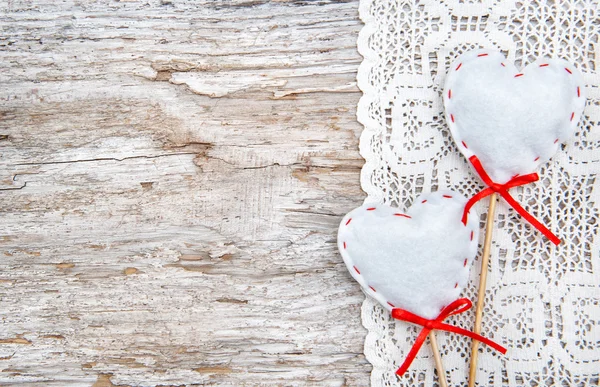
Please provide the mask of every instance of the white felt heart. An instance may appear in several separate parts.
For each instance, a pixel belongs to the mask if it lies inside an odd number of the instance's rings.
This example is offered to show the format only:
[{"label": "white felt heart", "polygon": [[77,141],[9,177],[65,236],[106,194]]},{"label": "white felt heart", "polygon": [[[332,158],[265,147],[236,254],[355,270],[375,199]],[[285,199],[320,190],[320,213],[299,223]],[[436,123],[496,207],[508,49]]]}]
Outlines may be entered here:
[{"label": "white felt heart", "polygon": [[443,307],[456,300],[468,280],[469,268],[477,252],[478,226],[478,215],[470,216],[466,226],[460,221],[466,199],[452,190],[422,195],[405,214],[395,208],[381,204],[366,204],[348,213],[341,222],[338,233],[338,246],[345,263],[353,277],[359,282],[365,292],[373,297],[389,310],[395,307],[404,309],[427,319],[436,318]]},{"label": "white felt heart", "polygon": [[546,162],[556,153],[560,143],[564,141],[574,132],[585,105],[583,78],[574,66],[563,60],[555,59],[539,59],[519,72],[500,52],[485,50],[476,50],[465,53],[456,60],[449,71],[445,86],[444,101],[448,122],[454,139],[462,153],[468,158],[475,154],[494,182],[501,184],[506,182],[516,175],[522,175],[534,172],[539,165]]}]

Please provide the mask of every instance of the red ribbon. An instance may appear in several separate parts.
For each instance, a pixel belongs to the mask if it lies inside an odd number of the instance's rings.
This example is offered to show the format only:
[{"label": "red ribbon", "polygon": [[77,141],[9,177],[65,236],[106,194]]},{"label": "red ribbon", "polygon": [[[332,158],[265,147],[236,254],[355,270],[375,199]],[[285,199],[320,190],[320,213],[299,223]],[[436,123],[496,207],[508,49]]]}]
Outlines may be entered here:
[{"label": "red ribbon", "polygon": [[447,317],[465,312],[472,307],[471,301],[465,298],[461,298],[456,300],[442,310],[438,317],[432,320],[423,318],[405,310],[397,308],[392,309],[392,317],[396,319],[423,326],[421,331],[403,363],[396,373],[397,375],[401,376],[405,373],[416,356],[420,348],[431,330],[442,330],[459,334],[470,337],[487,345],[504,354],[506,353],[506,349],[493,341],[475,333],[462,328],[450,325],[442,322]]},{"label": "red ribbon", "polygon": [[560,239],[541,223],[530,214],[509,194],[508,189],[526,184],[539,180],[538,173],[533,173],[521,176],[517,176],[503,184],[494,183],[482,166],[477,156],[471,156],[469,160],[483,181],[488,187],[475,195],[467,202],[463,213],[462,222],[466,225],[468,213],[473,205],[480,200],[490,195],[495,192],[502,196],[518,213],[537,229],[545,235],[550,241],[556,245],[560,244]]}]

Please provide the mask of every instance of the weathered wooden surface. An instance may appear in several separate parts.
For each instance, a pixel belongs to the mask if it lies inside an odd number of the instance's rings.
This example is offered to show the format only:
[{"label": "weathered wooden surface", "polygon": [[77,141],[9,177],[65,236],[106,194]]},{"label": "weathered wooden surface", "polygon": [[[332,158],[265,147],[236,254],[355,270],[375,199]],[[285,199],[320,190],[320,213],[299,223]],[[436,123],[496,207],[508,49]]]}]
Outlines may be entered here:
[{"label": "weathered wooden surface", "polygon": [[346,272],[335,246],[336,229],[342,214],[362,202],[358,140],[362,127],[355,120],[355,108],[360,95],[354,80],[360,58],[354,46],[360,27],[356,3],[263,1],[182,2],[170,1],[1,2],[0,9],[0,219],[0,385],[89,386],[221,385],[226,386],[368,386],[370,367],[362,355],[364,333],[360,323],[361,292]]}]

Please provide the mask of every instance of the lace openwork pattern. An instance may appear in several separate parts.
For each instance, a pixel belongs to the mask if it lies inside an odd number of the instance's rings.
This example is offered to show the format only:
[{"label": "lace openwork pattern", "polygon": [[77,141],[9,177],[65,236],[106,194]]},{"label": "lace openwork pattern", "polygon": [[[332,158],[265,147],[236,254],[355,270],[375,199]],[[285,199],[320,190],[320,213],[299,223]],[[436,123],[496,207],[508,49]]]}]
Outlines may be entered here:
[{"label": "lace openwork pattern", "polygon": [[[539,170],[540,181],[511,191],[515,198],[562,239],[563,243],[556,248],[502,201],[498,204],[483,323],[483,334],[509,348],[505,357],[483,346],[480,350],[478,380],[480,386],[594,386],[598,384],[600,368],[600,307],[599,208],[600,132],[597,128],[600,117],[600,57],[600,14],[597,0],[558,0],[543,2],[498,0],[361,0],[360,15],[365,24],[359,36],[358,47],[364,58],[359,70],[358,82],[363,94],[358,107],[358,117],[364,128],[360,142],[361,153],[366,160],[360,182],[370,198],[406,209],[421,192],[450,188],[470,197],[482,188],[480,180],[453,143],[443,113],[442,90],[446,73],[455,56],[475,48],[499,49],[520,68],[542,56],[561,57],[574,63],[584,75],[588,99],[582,120],[574,136],[547,165]],[[373,366],[371,386],[431,386],[435,384],[434,365],[429,346],[425,345],[405,376],[398,379],[394,373],[415,340],[419,328],[392,319],[387,311],[367,296],[362,309],[362,319],[368,333],[365,343],[365,354]],[[439,331],[438,338],[448,379],[453,386],[466,385],[471,340]],[[472,267],[470,284],[463,294],[475,302],[480,266],[479,257]],[[472,328],[474,313],[466,313],[449,320],[455,325]],[[476,205],[480,214],[487,210],[487,199]]]}]

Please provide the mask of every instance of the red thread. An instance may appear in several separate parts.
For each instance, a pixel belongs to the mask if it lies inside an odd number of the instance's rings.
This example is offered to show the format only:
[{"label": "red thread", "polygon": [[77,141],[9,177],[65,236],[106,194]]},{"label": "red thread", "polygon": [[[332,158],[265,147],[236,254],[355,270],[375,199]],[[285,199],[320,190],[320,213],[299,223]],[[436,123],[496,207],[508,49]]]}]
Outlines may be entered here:
[{"label": "red thread", "polygon": [[463,141],[462,140],[462,145],[466,148],[468,149],[467,144]]},{"label": "red thread", "polygon": [[376,289],[374,287],[370,286],[368,287],[374,292],[376,292]]},{"label": "red thread", "polygon": [[457,71],[461,68],[462,64],[461,62],[456,68],[455,71]]},{"label": "red thread", "polygon": [[471,231],[470,235],[470,239],[472,242],[474,235],[474,231]]},{"label": "red thread", "polygon": [[347,225],[345,226],[349,225],[352,220],[352,218],[349,218],[345,225]]},{"label": "red thread", "polygon": [[517,78],[520,77],[524,75],[523,73],[518,73],[520,74],[517,74],[513,77]]},{"label": "red thread", "polygon": [[546,67],[550,65],[546,63],[544,64],[542,64],[538,67]]},{"label": "red thread", "polygon": [[496,192],[501,196],[524,218],[533,226],[545,235],[550,241],[556,245],[560,244],[560,239],[530,214],[512,197],[508,191],[511,188],[531,183],[538,180],[539,176],[535,173],[516,177],[503,184],[495,183],[489,176],[481,164],[477,156],[471,156],[469,160],[487,187],[469,200],[464,208],[462,221],[465,226],[466,224],[469,211],[474,204],[480,200]]},{"label": "red thread", "polygon": [[465,258],[463,266],[466,267],[468,260],[469,259]]},{"label": "red thread", "polygon": [[359,274],[361,274],[357,267],[355,266],[353,266],[354,270]]},{"label": "red thread", "polygon": [[346,249],[347,247],[347,245],[345,241],[343,243],[343,248]]},{"label": "red thread", "polygon": [[451,98],[452,93],[451,95],[451,89],[449,89],[448,92],[448,99],[452,99]]},{"label": "red thread", "polygon": [[565,70],[570,74],[572,74],[572,71],[568,68],[565,67]]},{"label": "red thread", "polygon": [[558,137],[554,142],[554,144],[558,143],[559,141]]},{"label": "red thread", "polygon": [[503,63],[500,64],[504,67],[505,67],[505,64]]},{"label": "red thread", "polygon": [[403,363],[396,372],[397,375],[402,376],[407,371],[427,337],[431,330],[442,330],[466,336],[483,343],[505,355],[506,349],[493,341],[480,335],[462,328],[450,325],[442,321],[451,316],[466,312],[472,307],[472,302],[465,298],[461,298],[446,306],[435,319],[431,320],[423,318],[405,310],[398,308],[392,309],[392,317],[399,320],[419,325],[423,327],[416,340]]},{"label": "red thread", "polygon": [[486,53],[482,53],[484,54],[479,54],[478,57],[484,57],[489,55]]},{"label": "red thread", "polygon": [[452,114],[450,116],[451,118],[451,120],[454,124],[455,120],[454,115]]},{"label": "red thread", "polygon": [[577,90],[577,96],[580,97],[581,96],[580,92],[580,88],[578,85]]},{"label": "red thread", "polygon": [[399,213],[395,213],[394,215],[396,216],[403,217],[411,219],[411,216],[409,216],[405,214]]},{"label": "red thread", "polygon": [[570,117],[570,121],[573,121],[575,115],[575,111],[574,113],[573,111]]},{"label": "red thread", "polygon": [[540,156],[539,156],[535,158],[534,161],[535,162],[539,160],[540,158]]},{"label": "red thread", "polygon": [[452,196],[450,195],[443,195],[444,198],[452,198]]},{"label": "red thread", "polygon": [[387,304],[391,306],[393,308],[395,308],[395,305],[391,303],[388,301]]},{"label": "red thread", "polygon": [[367,208],[367,211],[372,211],[376,209],[375,207],[370,207],[372,208]]},{"label": "red thread", "polygon": [[424,200],[420,203],[426,203],[427,201],[428,200]]},{"label": "red thread", "polygon": [[458,283],[456,283],[454,287],[455,288],[457,288],[458,287]]}]

